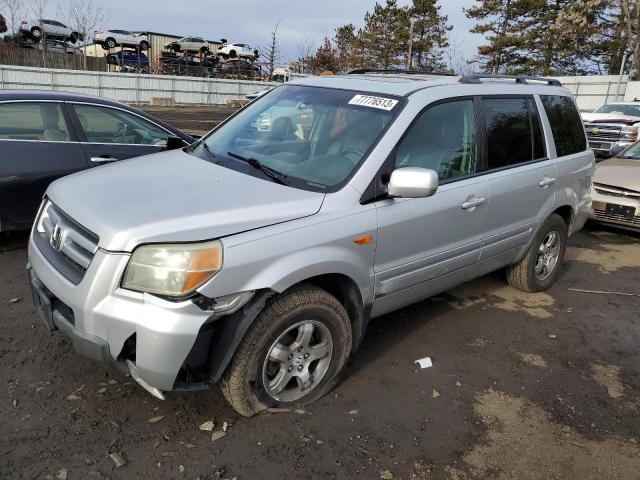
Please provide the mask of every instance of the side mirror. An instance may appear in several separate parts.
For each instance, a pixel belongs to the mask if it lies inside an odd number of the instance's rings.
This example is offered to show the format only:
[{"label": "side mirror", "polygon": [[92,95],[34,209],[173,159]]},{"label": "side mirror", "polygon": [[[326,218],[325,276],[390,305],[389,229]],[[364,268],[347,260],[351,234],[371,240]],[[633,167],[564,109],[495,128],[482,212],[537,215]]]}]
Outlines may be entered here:
[{"label": "side mirror", "polygon": [[411,198],[419,198],[428,197],[434,195],[439,185],[438,174],[434,170],[415,167],[406,167],[393,170],[388,186],[388,193],[390,197]]},{"label": "side mirror", "polygon": [[171,136],[167,137],[166,150],[173,150],[182,148],[186,145],[183,139],[179,137],[175,136]]}]

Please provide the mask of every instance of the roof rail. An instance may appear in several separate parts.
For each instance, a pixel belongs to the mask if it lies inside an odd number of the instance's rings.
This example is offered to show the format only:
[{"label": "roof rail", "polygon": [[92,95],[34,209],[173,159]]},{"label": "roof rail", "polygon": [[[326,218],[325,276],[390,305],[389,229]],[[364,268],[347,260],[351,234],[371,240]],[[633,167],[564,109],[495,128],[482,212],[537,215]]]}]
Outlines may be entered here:
[{"label": "roof rail", "polygon": [[454,76],[454,74],[437,72],[422,71],[399,69],[373,69],[363,68],[361,69],[357,69],[347,72],[347,75],[359,75],[371,73],[382,74],[396,74],[419,75],[427,75],[450,76]]},{"label": "roof rail", "polygon": [[515,75],[503,75],[489,74],[475,73],[461,77],[459,81],[461,83],[466,83],[475,84],[482,83],[482,79],[499,79],[514,80],[518,84],[527,84],[530,79],[530,81],[545,82],[550,86],[562,86],[562,83],[556,79],[535,76]]}]

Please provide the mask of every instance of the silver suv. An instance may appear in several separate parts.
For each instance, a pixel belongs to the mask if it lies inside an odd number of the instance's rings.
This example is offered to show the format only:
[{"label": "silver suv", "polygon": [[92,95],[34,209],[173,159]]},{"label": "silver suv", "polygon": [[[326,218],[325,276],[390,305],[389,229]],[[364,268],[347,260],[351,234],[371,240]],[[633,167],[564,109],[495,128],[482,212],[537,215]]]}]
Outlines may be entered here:
[{"label": "silver suv", "polygon": [[[590,188],[595,164],[571,93],[553,79],[458,77],[361,72],[350,75],[299,80],[276,88],[249,104],[192,146],[101,167],[61,179],[49,187],[29,241],[29,274],[37,309],[48,327],[70,337],[78,353],[112,365],[160,399],[167,391],[206,388],[210,382],[221,381],[224,396],[241,415],[249,416],[267,408],[291,408],[317,400],[336,385],[350,357],[358,346],[370,320],[497,269],[505,268],[510,285],[531,293],[549,288],[557,277],[569,235],[582,227],[590,210]],[[271,128],[262,128],[268,116]]]}]

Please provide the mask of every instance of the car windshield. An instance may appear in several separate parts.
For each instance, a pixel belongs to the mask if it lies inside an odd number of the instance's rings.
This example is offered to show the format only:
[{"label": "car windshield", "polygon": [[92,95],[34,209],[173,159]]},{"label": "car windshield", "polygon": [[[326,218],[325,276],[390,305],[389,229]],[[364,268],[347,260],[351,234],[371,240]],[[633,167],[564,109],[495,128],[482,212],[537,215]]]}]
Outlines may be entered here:
[{"label": "car windshield", "polygon": [[267,178],[264,172],[255,167],[256,163],[280,174],[290,186],[318,191],[328,191],[340,187],[356,170],[367,154],[402,107],[400,100],[389,96],[372,96],[353,91],[313,87],[284,85],[257,99],[220,127],[202,140],[208,148],[194,149],[202,157],[227,167]]},{"label": "car windshield", "polygon": [[633,159],[640,160],[640,142],[637,142],[630,147],[626,150],[619,154],[619,157],[629,159]]},{"label": "car windshield", "polygon": [[640,105],[629,105],[613,104],[608,105],[604,105],[595,111],[594,113],[599,113],[616,114],[628,116],[633,116],[640,117]]}]

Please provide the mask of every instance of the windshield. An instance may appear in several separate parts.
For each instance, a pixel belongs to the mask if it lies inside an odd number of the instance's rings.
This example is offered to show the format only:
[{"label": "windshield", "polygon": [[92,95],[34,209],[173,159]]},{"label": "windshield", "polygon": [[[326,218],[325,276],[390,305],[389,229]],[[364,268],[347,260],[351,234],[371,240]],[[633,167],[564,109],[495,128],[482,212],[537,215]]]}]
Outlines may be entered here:
[{"label": "windshield", "polygon": [[224,166],[268,179],[263,170],[249,166],[247,160],[251,160],[254,167],[258,164],[280,175],[287,185],[318,191],[330,191],[339,187],[352,175],[401,108],[400,100],[389,97],[382,98],[364,95],[351,91],[313,87],[285,85],[277,88],[253,102],[203,140],[208,148],[202,157]]},{"label": "windshield", "polygon": [[629,105],[613,104],[608,105],[604,105],[595,111],[594,113],[601,113],[616,114],[628,116],[633,116],[640,117],[640,105]]},{"label": "windshield", "polygon": [[640,142],[637,142],[631,146],[626,150],[620,153],[618,156],[622,158],[635,159],[640,160]]}]

